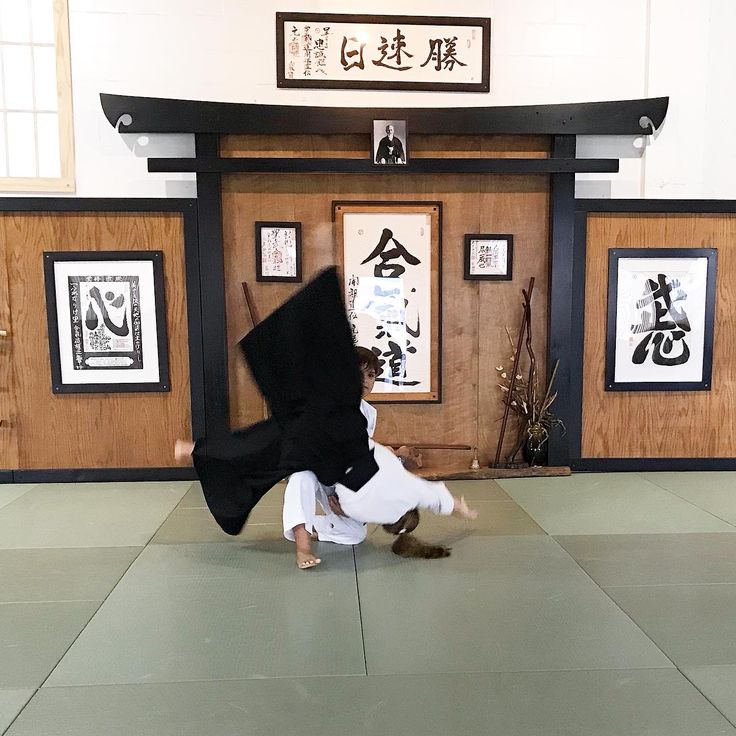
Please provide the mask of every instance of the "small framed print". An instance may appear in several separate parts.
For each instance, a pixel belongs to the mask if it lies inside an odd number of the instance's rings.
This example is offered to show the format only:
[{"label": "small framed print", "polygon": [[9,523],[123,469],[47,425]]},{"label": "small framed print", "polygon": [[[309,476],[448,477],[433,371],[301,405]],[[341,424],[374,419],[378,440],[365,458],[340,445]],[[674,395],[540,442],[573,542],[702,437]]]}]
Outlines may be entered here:
[{"label": "small framed print", "polygon": [[373,120],[373,126],[372,143],[373,163],[377,165],[406,165],[408,161],[408,133],[406,120]]},{"label": "small framed print", "polygon": [[301,282],[302,278],[301,253],[301,224],[297,222],[255,222],[256,263],[256,281],[261,282]]},{"label": "small framed print", "polygon": [[165,307],[162,251],[84,251],[80,252],[44,252],[44,271],[52,385],[53,393],[165,392],[170,390]]},{"label": "small framed print", "polygon": [[513,236],[509,234],[465,234],[464,263],[464,279],[469,280],[512,280],[513,252]]}]

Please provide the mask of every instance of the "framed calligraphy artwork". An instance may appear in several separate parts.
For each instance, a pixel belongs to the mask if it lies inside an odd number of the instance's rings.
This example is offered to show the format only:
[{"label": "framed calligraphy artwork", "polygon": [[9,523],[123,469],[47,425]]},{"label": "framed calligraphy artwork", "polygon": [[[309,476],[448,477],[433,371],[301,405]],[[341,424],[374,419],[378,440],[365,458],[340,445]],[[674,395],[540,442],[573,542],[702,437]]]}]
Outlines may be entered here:
[{"label": "framed calligraphy artwork", "polygon": [[81,252],[44,252],[45,288],[53,393],[163,392],[170,391],[163,272],[163,253],[159,251],[85,251]]},{"label": "framed calligraphy artwork", "polygon": [[605,389],[611,391],[678,391],[711,390],[717,256],[716,249],[645,248],[641,249],[609,249],[608,311]]},{"label": "framed calligraphy artwork", "polygon": [[302,278],[301,255],[301,224],[297,222],[255,222],[256,261],[256,280],[260,282],[301,282]]},{"label": "framed calligraphy artwork", "polygon": [[386,89],[436,90],[472,92],[488,92],[490,87],[490,18],[466,18],[304,13],[278,12],[276,16],[277,62],[277,86],[283,88]]},{"label": "framed calligraphy artwork", "polygon": [[440,310],[441,202],[333,202],[333,218],[336,224],[338,262],[344,279],[346,308],[355,343],[371,350],[377,355],[381,370],[369,400],[381,402],[440,402],[441,341]]},{"label": "framed calligraphy artwork", "polygon": [[512,280],[513,252],[513,236],[509,234],[466,234],[464,245],[464,279],[469,280]]}]

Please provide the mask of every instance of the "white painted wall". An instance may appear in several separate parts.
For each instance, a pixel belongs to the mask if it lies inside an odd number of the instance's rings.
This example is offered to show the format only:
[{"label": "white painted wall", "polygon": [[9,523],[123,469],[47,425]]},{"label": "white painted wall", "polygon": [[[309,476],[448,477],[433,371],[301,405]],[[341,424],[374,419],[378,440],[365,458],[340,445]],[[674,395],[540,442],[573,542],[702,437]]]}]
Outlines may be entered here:
[{"label": "white painted wall", "polygon": [[[637,150],[633,139],[581,137],[578,142],[579,156],[624,156],[619,175],[578,176],[578,196],[736,198],[736,186],[730,173],[736,154],[736,144],[728,131],[734,101],[730,90],[734,57],[730,35],[736,20],[736,1],[725,0],[460,0],[450,6],[443,0],[398,4],[393,0],[355,0],[349,4],[308,0],[291,3],[244,0],[69,0],[76,150],[77,196],[146,197],[195,195],[192,175],[148,174],[145,156],[193,156],[193,142],[189,136],[152,136],[146,148],[136,136],[120,136],[106,122],[99,103],[99,92],[221,101],[346,106],[479,106],[559,103],[670,95],[670,110],[661,134]],[[491,92],[487,94],[276,89],[274,15],[277,10],[492,17]],[[706,134],[699,130],[706,120],[711,128]]]}]

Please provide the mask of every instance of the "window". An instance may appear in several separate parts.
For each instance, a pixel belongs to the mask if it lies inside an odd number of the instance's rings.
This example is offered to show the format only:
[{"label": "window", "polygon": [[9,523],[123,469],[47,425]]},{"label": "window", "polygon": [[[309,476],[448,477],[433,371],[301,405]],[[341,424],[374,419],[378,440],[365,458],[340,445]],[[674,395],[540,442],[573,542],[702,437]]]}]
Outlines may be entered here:
[{"label": "window", "polygon": [[0,191],[74,191],[74,172],[71,85],[67,0],[0,0]]}]

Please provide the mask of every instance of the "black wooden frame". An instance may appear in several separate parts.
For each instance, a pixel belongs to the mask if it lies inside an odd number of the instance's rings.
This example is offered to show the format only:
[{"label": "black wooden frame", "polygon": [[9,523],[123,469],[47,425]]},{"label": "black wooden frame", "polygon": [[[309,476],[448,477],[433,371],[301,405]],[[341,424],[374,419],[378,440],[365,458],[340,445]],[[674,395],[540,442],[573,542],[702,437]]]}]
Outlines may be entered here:
[{"label": "black wooden frame", "polygon": [[582,426],[584,325],[585,313],[585,266],[588,216],[596,213],[654,214],[736,214],[736,200],[628,199],[609,200],[599,199],[579,199],[573,201],[574,235],[571,241],[570,320],[569,340],[565,346],[565,353],[569,366],[569,382],[563,399],[567,432],[567,448],[570,468],[579,471],[613,472],[736,470],[736,457],[706,458],[591,458],[581,457]]},{"label": "black wooden frame", "polygon": [[[301,223],[296,222],[255,221],[255,248],[256,270],[256,281],[261,282],[283,282],[298,283],[302,281],[302,246]],[[295,231],[296,247],[296,273],[294,277],[286,276],[267,276],[263,274],[262,265],[262,230],[265,228],[273,228],[292,229]]]},{"label": "black wooden frame", "polygon": [[[669,248],[619,248],[609,250],[608,293],[605,382],[605,391],[687,391],[710,390],[711,386],[717,262],[717,249],[685,248],[681,249]],[[615,382],[615,359],[617,328],[618,261],[622,258],[671,258],[684,259],[707,258],[706,291],[702,378],[699,382]]]},{"label": "black wooden frame", "polygon": [[[198,200],[189,198],[75,198],[53,197],[0,197],[0,212],[10,212],[145,213],[172,212],[182,214],[186,270],[187,314],[189,333],[189,355],[192,429],[195,437],[205,433],[204,369],[200,290],[200,261],[198,227]],[[196,479],[196,474],[192,467],[163,467],[159,468],[90,468],[68,469],[5,469],[0,472],[0,483],[82,482],[184,480]]]},{"label": "black wooden frame", "polygon": [[[464,239],[464,280],[509,281],[513,278],[513,234],[465,234]],[[472,240],[503,240],[506,242],[507,262],[507,268],[505,274],[472,274],[470,267],[470,258],[471,244]]]},{"label": "black wooden frame", "polygon": [[[276,12],[277,87],[283,88],[415,90],[470,92],[488,92],[490,88],[490,47],[491,19],[475,17],[447,17],[321,13]],[[309,21],[315,23],[326,23],[387,24],[445,26],[479,26],[483,29],[481,81],[461,83],[443,82],[422,82],[382,81],[347,79],[343,81],[324,79],[286,79],[284,67],[285,58],[284,23],[290,21]]]},{"label": "black wooden frame", "polygon": [[[163,251],[57,251],[45,252],[43,261],[51,375],[51,384],[52,392],[58,394],[155,392],[170,392],[168,340],[166,324],[166,305],[164,284]],[[157,350],[159,370],[159,380],[151,382],[107,383],[64,383],[62,376],[55,271],[55,264],[63,262],[106,261],[126,261],[149,261],[153,269],[155,317],[157,334]]]}]

